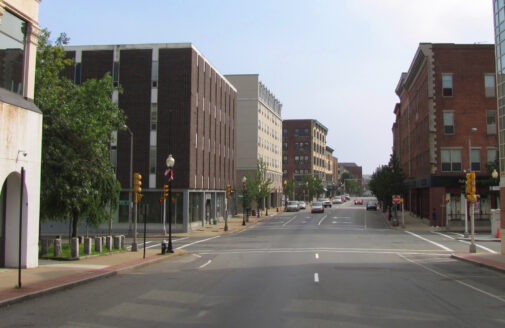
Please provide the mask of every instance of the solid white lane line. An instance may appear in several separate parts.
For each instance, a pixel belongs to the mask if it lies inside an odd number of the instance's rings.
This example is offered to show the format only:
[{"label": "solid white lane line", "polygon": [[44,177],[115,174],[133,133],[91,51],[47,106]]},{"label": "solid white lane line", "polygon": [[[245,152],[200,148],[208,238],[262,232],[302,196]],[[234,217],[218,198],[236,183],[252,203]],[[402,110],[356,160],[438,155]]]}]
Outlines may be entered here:
[{"label": "solid white lane line", "polygon": [[289,220],[282,225],[282,226],[286,226],[288,224],[297,217],[295,216]]},{"label": "solid white lane line", "polygon": [[222,236],[216,236],[214,237],[209,238],[202,240],[198,241],[188,244],[178,247],[180,249],[182,249],[189,246],[200,243],[210,240],[221,237]]},{"label": "solid white lane line", "polygon": [[203,257],[195,253],[191,254],[196,257],[200,258]]},{"label": "solid white lane line", "polygon": [[319,256],[317,252],[315,255],[316,260],[317,259],[319,259]]},{"label": "solid white lane line", "polygon": [[321,224],[327,216],[328,215],[324,215],[320,221],[319,221],[318,225],[322,225]]},{"label": "solid white lane line", "polygon": [[[476,243],[476,247],[478,247],[490,253],[496,254],[499,253],[491,249],[484,246],[480,245]],[[442,233],[438,232],[432,232],[433,234],[437,234],[453,240],[456,240],[456,238],[452,237]],[[458,241],[466,244],[470,244],[470,242],[462,240],[458,240]]]},{"label": "solid white lane line", "polygon": [[407,233],[418,238],[428,242],[441,248],[447,251],[453,252],[453,250],[440,244],[423,237],[409,231],[404,231]]},{"label": "solid white lane line", "polygon": [[478,288],[467,283],[457,279],[453,279],[449,276],[426,266],[422,264],[412,260],[400,254],[397,255],[409,262],[417,265],[435,274],[447,279],[452,280],[462,285],[481,293],[491,297],[504,303],[505,303],[505,298],[498,296]]},{"label": "solid white lane line", "polygon": [[209,260],[208,262],[200,266],[199,269],[201,269],[205,267],[211,263],[212,261],[213,260]]},{"label": "solid white lane line", "polygon": [[318,273],[314,273],[314,281],[315,283],[319,283],[319,277]]}]

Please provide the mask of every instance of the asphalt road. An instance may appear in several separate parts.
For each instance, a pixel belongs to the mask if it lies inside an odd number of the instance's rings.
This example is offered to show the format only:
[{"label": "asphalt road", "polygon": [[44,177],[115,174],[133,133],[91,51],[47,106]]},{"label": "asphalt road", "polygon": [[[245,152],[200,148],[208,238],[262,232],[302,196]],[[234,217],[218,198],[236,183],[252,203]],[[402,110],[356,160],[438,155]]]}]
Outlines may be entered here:
[{"label": "asphalt road", "polygon": [[[175,240],[174,246],[190,251],[187,255],[68,290],[0,309],[0,327],[36,326],[41,327],[314,327],[503,327],[505,323],[505,276],[501,273],[451,259],[450,253],[468,251],[468,245],[456,239],[456,235],[441,233],[414,233],[392,230],[379,212],[367,211],[362,207],[347,203],[327,210],[322,214],[311,214],[307,211],[281,214],[238,233],[208,238]],[[498,245],[478,244],[490,252],[498,250]]]}]

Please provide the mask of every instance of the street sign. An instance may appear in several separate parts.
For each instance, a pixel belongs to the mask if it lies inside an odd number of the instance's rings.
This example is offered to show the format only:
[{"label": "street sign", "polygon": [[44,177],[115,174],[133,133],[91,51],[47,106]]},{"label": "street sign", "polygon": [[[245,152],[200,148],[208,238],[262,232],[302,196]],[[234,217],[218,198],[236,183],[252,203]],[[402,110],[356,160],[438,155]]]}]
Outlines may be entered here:
[{"label": "street sign", "polygon": [[400,204],[401,200],[401,199],[400,195],[394,195],[393,194],[392,199],[393,204]]},{"label": "street sign", "polygon": [[119,205],[129,205],[129,200],[120,200],[119,203]]}]

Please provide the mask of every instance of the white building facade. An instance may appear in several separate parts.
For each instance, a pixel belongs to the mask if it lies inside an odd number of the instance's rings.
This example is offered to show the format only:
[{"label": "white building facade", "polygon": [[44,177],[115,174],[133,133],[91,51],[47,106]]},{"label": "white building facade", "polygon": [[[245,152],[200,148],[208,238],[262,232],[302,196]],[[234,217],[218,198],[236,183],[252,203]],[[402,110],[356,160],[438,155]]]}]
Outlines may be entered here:
[{"label": "white building facade", "polygon": [[39,215],[42,127],[42,112],[33,104],[36,50],[39,35],[38,18],[39,0],[0,0],[0,195],[0,267],[17,267],[19,263],[19,248],[21,244],[21,267],[29,268],[38,266]]},{"label": "white building facade", "polygon": [[243,176],[253,177],[256,171],[257,161],[262,160],[267,166],[266,178],[272,180],[270,196],[266,200],[266,208],[277,208],[282,206],[282,104],[274,95],[259,79],[259,74],[245,74],[243,75],[226,75],[227,79],[236,87],[238,92],[237,103],[237,182],[236,188],[240,189]]}]

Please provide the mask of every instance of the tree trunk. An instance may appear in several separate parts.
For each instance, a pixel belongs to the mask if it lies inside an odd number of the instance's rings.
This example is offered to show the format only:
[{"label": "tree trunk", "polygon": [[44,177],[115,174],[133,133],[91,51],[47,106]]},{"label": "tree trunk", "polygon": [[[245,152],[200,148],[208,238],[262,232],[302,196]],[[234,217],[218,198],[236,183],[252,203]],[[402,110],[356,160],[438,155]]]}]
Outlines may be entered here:
[{"label": "tree trunk", "polygon": [[78,229],[79,215],[78,211],[73,210],[72,229],[72,237],[76,238],[78,233]]}]

